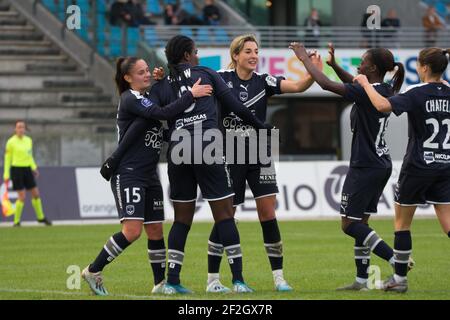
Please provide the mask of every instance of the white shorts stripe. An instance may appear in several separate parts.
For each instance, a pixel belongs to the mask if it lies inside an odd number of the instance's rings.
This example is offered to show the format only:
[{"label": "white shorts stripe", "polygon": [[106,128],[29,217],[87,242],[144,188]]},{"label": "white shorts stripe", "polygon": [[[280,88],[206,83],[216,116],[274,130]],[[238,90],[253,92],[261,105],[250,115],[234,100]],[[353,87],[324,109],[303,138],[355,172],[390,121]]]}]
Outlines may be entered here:
[{"label": "white shorts stripe", "polygon": [[162,223],[166,220],[161,220],[163,221],[148,221],[143,223],[144,225],[153,224]]},{"label": "white shorts stripe", "polygon": [[258,199],[270,196],[276,195],[280,192],[276,192],[276,193],[267,194],[256,197],[254,197],[255,200]]},{"label": "white shorts stripe", "polygon": [[175,202],[186,203],[191,202],[195,202],[197,199],[196,198],[191,200],[177,200],[170,198],[170,201]]},{"label": "white shorts stripe", "polygon": [[216,201],[225,199],[235,195],[235,193],[231,193],[233,194],[230,194],[226,196],[218,198],[211,199],[205,198],[203,198],[204,200],[209,201]]}]

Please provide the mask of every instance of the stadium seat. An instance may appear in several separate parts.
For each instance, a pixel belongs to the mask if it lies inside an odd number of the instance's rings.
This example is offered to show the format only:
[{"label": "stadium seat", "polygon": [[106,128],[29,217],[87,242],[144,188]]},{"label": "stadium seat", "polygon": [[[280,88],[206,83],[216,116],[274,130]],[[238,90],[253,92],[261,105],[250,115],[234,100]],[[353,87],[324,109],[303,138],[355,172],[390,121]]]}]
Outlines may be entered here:
[{"label": "stadium seat", "polygon": [[180,34],[181,34],[188,37],[192,38],[193,36],[193,32],[191,28],[186,26],[182,26],[181,28],[180,26]]},{"label": "stadium seat", "polygon": [[147,0],[147,2],[146,11],[154,15],[161,15],[163,12],[163,10],[160,4],[159,0]]},{"label": "stadium seat", "polygon": [[96,0],[97,8],[97,13],[103,13],[108,11],[107,6],[107,4],[105,0]]},{"label": "stadium seat", "polygon": [[151,46],[158,46],[161,44],[157,33],[154,27],[148,27],[144,29],[144,41]]},{"label": "stadium seat", "polygon": [[196,14],[196,11],[193,3],[192,0],[181,0],[180,5],[181,3],[181,7],[189,13],[189,14],[194,15]]},{"label": "stadium seat", "polygon": [[177,0],[163,0],[163,4],[165,5],[170,4],[176,4],[177,2]]},{"label": "stadium seat", "polygon": [[196,41],[196,42],[200,44],[204,44],[211,43],[212,41],[212,40],[209,33],[209,28],[207,27],[200,27],[197,32]]},{"label": "stadium seat", "polygon": [[230,41],[230,39],[227,33],[224,29],[219,27],[214,27],[216,28],[213,28],[214,39],[216,43],[223,44],[228,44]]},{"label": "stadium seat", "polygon": [[110,56],[115,57],[122,55],[122,32],[121,27],[112,27],[110,28],[109,41],[109,52]]},{"label": "stadium seat", "polygon": [[139,28],[127,28],[127,55],[136,55],[138,44],[140,40],[140,37]]}]

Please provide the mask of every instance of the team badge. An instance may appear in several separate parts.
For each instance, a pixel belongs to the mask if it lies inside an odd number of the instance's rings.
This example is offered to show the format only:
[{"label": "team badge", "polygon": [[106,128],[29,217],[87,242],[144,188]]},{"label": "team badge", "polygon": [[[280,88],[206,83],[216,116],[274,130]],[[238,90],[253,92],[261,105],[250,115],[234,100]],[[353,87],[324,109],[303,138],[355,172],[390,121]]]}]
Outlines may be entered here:
[{"label": "team badge", "polygon": [[244,102],[247,101],[248,97],[248,93],[246,92],[240,92],[239,95],[240,100]]},{"label": "team badge", "polygon": [[126,213],[129,215],[133,215],[135,211],[135,209],[134,205],[127,205],[126,208]]},{"label": "team badge", "polygon": [[143,98],[142,100],[141,98],[141,103],[143,107],[147,108],[149,107],[153,104],[149,99],[145,98]]}]

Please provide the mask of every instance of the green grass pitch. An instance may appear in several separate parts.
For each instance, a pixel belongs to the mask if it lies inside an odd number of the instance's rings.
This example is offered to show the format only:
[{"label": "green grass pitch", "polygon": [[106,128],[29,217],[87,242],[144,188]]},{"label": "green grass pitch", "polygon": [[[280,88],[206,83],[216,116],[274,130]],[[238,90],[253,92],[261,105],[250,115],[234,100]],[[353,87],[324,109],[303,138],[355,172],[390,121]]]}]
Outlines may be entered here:
[{"label": "green grass pitch", "polygon": [[[67,280],[70,275],[66,271],[71,264],[83,268],[93,260],[109,236],[119,230],[119,225],[66,226],[40,227],[0,228],[1,247],[0,252],[0,300],[9,299],[220,299],[421,299],[450,299],[450,240],[442,232],[436,219],[416,219],[413,224],[413,256],[417,265],[409,275],[409,291],[405,294],[387,293],[376,290],[358,293],[336,292],[336,287],[350,283],[354,278],[353,241],[341,232],[339,221],[281,221],[280,226],[284,247],[284,261],[285,277],[294,288],[292,293],[278,293],[274,291],[271,270],[263,245],[260,225],[256,222],[238,222],[244,258],[244,278],[257,291],[253,294],[241,294],[217,295],[205,293],[207,269],[207,244],[211,223],[194,223],[189,235],[181,278],[184,285],[196,292],[189,296],[151,296],[152,274],[147,258],[146,240],[144,235],[104,270],[105,285],[112,296],[106,297],[94,297],[82,279],[81,288],[72,290],[67,288]],[[371,224],[389,244],[393,244],[393,228],[391,220],[374,220]],[[380,266],[383,280],[392,273],[390,266],[384,261],[372,254],[371,264]],[[224,259],[221,266],[223,283],[230,286],[230,273],[228,265]],[[165,224],[166,238],[171,224]]]}]

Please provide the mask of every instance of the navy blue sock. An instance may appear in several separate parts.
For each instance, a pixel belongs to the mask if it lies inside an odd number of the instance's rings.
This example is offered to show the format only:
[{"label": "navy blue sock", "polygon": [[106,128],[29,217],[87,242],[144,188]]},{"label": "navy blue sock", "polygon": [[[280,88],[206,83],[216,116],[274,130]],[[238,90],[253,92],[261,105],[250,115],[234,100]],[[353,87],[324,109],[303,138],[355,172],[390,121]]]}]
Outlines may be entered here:
[{"label": "navy blue sock", "polygon": [[377,233],[366,224],[358,222],[352,222],[345,231],[345,233],[353,237],[357,242],[361,244],[365,247],[369,247],[376,255],[389,262],[393,255],[393,251],[377,234]]},{"label": "navy blue sock", "polygon": [[355,239],[354,253],[355,255],[355,263],[357,271],[357,277],[363,279],[368,279],[368,269],[370,265],[370,248],[365,246],[362,242]]},{"label": "navy blue sock", "polygon": [[450,238],[450,230],[448,233],[448,237]]},{"label": "navy blue sock", "polygon": [[168,236],[168,273],[167,282],[170,284],[180,284],[180,276],[181,268],[183,263],[184,255],[184,251],[185,245],[190,228],[190,226],[179,222],[175,221],[172,226]]},{"label": "navy blue sock", "polygon": [[219,273],[221,260],[222,260],[223,251],[224,251],[217,229],[217,225],[214,224],[209,238],[208,245],[208,273]]},{"label": "navy blue sock", "polygon": [[89,267],[89,271],[95,273],[103,270],[104,267],[111,262],[127,248],[131,244],[125,237],[122,232],[118,232],[108,239],[108,240],[93,263]]},{"label": "navy blue sock", "polygon": [[238,231],[233,217],[216,223],[217,229],[220,239],[228,258],[228,260],[232,274],[232,281],[244,281],[242,273],[242,254],[240,244],[240,239]]},{"label": "navy blue sock", "polygon": [[396,274],[399,276],[405,277],[407,274],[408,261],[412,251],[412,242],[411,233],[408,229],[407,231],[399,231],[395,232],[394,249],[395,275]]},{"label": "navy blue sock", "polygon": [[261,222],[261,225],[263,234],[264,244],[271,266],[272,271],[275,270],[279,270],[283,268],[283,257],[282,252],[283,254],[282,246],[281,237],[277,221],[276,219],[267,221]]},{"label": "navy blue sock", "polygon": [[158,284],[165,279],[166,261],[166,252],[165,247],[164,238],[157,240],[148,240],[148,255],[151,266],[153,272],[154,280],[154,285]]}]

